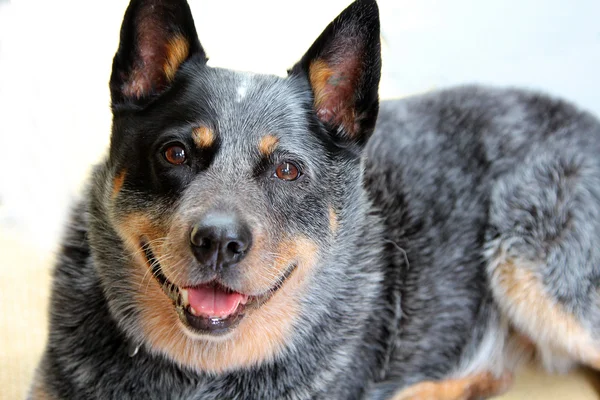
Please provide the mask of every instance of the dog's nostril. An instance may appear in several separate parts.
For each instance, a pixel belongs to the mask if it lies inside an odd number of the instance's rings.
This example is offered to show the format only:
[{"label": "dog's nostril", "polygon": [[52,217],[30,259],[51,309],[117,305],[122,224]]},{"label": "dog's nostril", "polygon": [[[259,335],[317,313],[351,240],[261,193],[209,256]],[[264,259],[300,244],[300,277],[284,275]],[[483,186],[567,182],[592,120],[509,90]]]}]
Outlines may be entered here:
[{"label": "dog's nostril", "polygon": [[212,242],[210,239],[206,238],[201,238],[196,246],[205,249],[210,249],[212,246]]},{"label": "dog's nostril", "polygon": [[244,251],[242,243],[235,241],[231,241],[227,246],[227,250],[234,254],[238,254],[243,252]]}]

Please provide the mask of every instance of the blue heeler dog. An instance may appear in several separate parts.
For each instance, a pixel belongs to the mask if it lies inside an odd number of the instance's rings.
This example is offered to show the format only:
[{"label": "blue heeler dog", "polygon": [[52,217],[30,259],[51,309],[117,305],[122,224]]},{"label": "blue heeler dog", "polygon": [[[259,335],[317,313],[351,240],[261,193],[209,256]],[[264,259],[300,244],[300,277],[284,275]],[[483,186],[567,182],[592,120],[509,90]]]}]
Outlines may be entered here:
[{"label": "blue heeler dog", "polygon": [[110,82],[113,118],[111,145],[106,160],[95,169],[84,200],[74,211],[54,274],[49,340],[29,396],[35,399],[470,399],[494,396],[509,387],[512,372],[521,360],[534,357],[550,369],[565,369],[574,363],[600,368],[600,123],[590,115],[565,102],[536,93],[465,86],[379,105],[380,45],[378,10],[374,0],[357,0],[334,20],[284,79],[209,67],[185,0],[132,0],[125,15]]}]

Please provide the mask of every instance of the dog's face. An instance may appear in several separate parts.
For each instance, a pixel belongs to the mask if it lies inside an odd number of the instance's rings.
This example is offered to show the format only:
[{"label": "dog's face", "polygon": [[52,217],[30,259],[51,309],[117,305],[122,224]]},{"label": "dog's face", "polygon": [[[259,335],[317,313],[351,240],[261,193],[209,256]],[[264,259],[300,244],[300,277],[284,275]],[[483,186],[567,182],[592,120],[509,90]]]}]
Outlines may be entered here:
[{"label": "dog's face", "polygon": [[269,360],[293,340],[293,329],[310,306],[311,276],[318,274],[330,248],[334,246],[355,186],[360,183],[360,149],[374,128],[378,108],[377,89],[379,78],[379,32],[377,8],[373,1],[359,1],[350,6],[326,30],[286,78],[250,74],[208,67],[186,2],[173,0],[132,1],[125,16],[111,79],[111,92],[114,120],[104,196],[111,226],[131,260],[117,272],[105,266],[101,273],[114,312],[153,349],[166,354],[182,364],[206,370],[220,371]]}]

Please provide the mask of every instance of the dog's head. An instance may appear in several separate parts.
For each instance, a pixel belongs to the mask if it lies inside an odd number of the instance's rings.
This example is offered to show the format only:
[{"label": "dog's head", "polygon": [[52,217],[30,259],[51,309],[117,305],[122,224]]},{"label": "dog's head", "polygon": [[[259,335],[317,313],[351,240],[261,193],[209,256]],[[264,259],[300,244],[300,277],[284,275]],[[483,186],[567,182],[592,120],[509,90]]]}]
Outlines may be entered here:
[{"label": "dog's head", "polygon": [[[353,218],[352,206],[361,196],[360,150],[373,130],[377,116],[380,57],[378,10],[374,1],[358,0],[331,23],[286,78],[237,72],[206,66],[207,58],[197,36],[189,7],[184,0],[132,0],[125,15],[110,83],[114,119],[109,158],[103,173],[106,179],[100,195],[111,229],[101,224],[100,229],[114,232],[117,255],[105,250],[100,270],[112,310],[126,328],[155,349],[186,365],[217,372],[271,359],[292,340],[293,329],[306,311],[312,278],[324,268],[331,249],[347,235],[342,228]],[[110,256],[125,258],[123,264],[110,260]]]}]

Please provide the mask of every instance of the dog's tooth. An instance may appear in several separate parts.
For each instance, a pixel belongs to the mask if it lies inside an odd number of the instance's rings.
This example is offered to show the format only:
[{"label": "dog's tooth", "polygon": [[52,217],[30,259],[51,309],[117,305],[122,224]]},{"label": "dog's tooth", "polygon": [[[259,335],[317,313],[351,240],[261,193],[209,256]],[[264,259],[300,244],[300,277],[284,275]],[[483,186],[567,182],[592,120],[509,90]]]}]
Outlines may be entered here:
[{"label": "dog's tooth", "polygon": [[185,289],[181,288],[180,291],[181,301],[183,306],[189,306],[188,293],[187,289]]},{"label": "dog's tooth", "polygon": [[190,312],[195,316],[199,316],[199,313],[192,307],[190,307]]},{"label": "dog's tooth", "polygon": [[249,297],[248,295],[244,295],[241,300],[240,303],[244,305],[247,304]]}]

